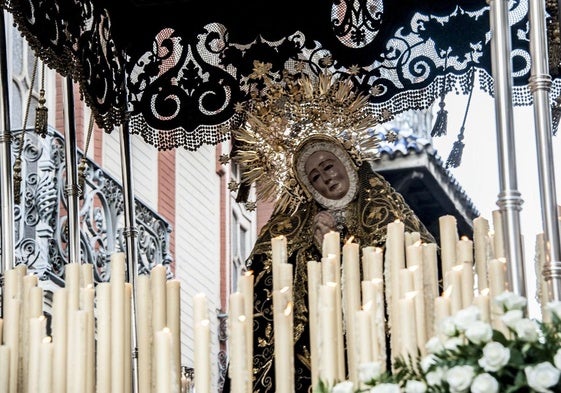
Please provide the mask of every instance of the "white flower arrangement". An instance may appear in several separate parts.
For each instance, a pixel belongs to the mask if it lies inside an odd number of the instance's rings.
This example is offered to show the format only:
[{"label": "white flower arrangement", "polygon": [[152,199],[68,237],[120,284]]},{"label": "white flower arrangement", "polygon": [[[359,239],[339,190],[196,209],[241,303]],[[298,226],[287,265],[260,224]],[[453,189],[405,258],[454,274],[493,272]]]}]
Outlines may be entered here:
[{"label": "white flower arrangement", "polygon": [[490,324],[480,320],[480,314],[477,307],[468,307],[440,324],[439,335],[428,340],[426,344],[427,356],[407,359],[399,357],[394,362],[393,373],[387,372],[382,373],[380,364],[375,363],[359,365],[360,388],[348,381],[344,381],[330,388],[321,383],[317,386],[316,393],[354,393],[358,392],[373,393],[472,393],[561,392],[561,302],[551,302],[546,308],[551,314],[551,324],[524,318],[526,299],[510,292],[506,292],[494,299],[504,312],[501,319],[506,328],[500,331],[493,329]]}]

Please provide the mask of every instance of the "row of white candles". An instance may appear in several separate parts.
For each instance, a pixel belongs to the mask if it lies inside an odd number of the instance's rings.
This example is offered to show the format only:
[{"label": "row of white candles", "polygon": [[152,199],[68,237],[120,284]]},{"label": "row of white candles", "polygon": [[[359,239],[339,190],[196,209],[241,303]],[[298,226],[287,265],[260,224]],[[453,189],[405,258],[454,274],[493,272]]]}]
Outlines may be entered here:
[{"label": "row of white candles", "polygon": [[[359,248],[359,243],[348,242],[341,250],[339,234],[333,231],[325,236],[322,261],[308,261],[310,341],[313,381],[323,380],[329,383],[347,378],[357,382],[359,364],[374,361],[385,362],[387,356],[414,354],[434,332],[439,320],[473,303],[481,307],[484,319],[493,320],[488,298],[505,290],[505,260],[493,258],[493,250],[501,249],[489,234],[489,223],[483,218],[474,219],[474,241],[458,238],[455,217],[445,216],[440,218],[442,260],[440,267],[444,277],[444,293],[438,297],[437,256],[436,244],[421,244],[419,233],[406,233],[400,221],[389,224],[385,251],[372,247]],[[11,393],[22,392],[129,392],[131,388],[131,309],[132,286],[125,282],[125,254],[117,253],[111,257],[111,279],[109,283],[99,283],[94,291],[92,265],[70,264],[66,266],[66,287],[55,292],[52,313],[52,337],[46,337],[46,320],[43,314],[43,294],[36,277],[27,274],[23,265],[5,273],[4,324],[0,323],[0,390]],[[180,289],[178,280],[167,280],[165,267],[158,265],[147,275],[137,277],[137,313],[139,392],[180,392]],[[293,354],[292,265],[287,262],[285,237],[272,238],[276,391],[291,392],[294,384]],[[231,386],[234,393],[248,393],[252,391],[253,295],[253,276],[249,273],[240,277],[238,291],[229,296],[229,341]],[[198,393],[206,393],[211,391],[210,324],[206,296],[200,294],[194,297],[195,389]],[[386,351],[385,314],[388,303],[391,348]],[[477,284],[474,279],[474,255]]]},{"label": "row of white candles", "polygon": [[[439,323],[445,318],[472,304],[480,308],[483,319],[494,323],[500,329],[499,318],[493,318],[490,299],[506,290],[505,263],[504,258],[494,258],[493,250],[500,247],[490,245],[493,240],[487,221],[482,217],[475,219],[475,242],[465,238],[459,239],[454,216],[445,216],[440,218],[442,260],[439,266],[444,276],[443,293],[439,296],[437,244],[421,244],[419,233],[405,233],[403,223],[397,221],[388,225],[385,255],[379,248],[364,247],[359,251],[359,244],[350,242],[344,245],[341,253],[339,233],[331,232],[324,237],[322,261],[308,261],[309,324],[312,372],[312,381],[323,381],[330,384],[347,378],[358,383],[358,365],[374,361],[385,363],[388,352],[386,347],[384,305],[388,303],[391,348],[388,355],[394,358],[399,355],[416,355],[417,351],[425,352],[424,343],[434,334]],[[272,240],[274,319],[275,324],[282,323],[281,327],[275,327],[275,359],[277,392],[291,392],[293,377],[289,375],[294,354],[284,350],[293,348],[292,335],[279,333],[291,328],[291,322],[280,320],[279,315],[287,316],[287,303],[291,298],[292,265],[286,262],[286,239],[281,236]],[[283,291],[287,295],[281,301]]]},{"label": "row of white candles", "polygon": [[[3,296],[4,319],[0,319],[0,392],[13,393],[126,393],[132,390],[131,306],[132,286],[125,281],[125,253],[115,253],[110,258],[110,281],[97,284],[94,290],[92,265],[72,263],[65,266],[65,287],[54,291],[51,318],[51,336],[47,336],[47,320],[43,312],[43,293],[36,276],[27,274],[25,264],[6,271]],[[138,391],[142,393],[167,393],[180,391],[180,281],[167,279],[165,266],[156,265],[149,274],[137,277],[138,359]]]}]

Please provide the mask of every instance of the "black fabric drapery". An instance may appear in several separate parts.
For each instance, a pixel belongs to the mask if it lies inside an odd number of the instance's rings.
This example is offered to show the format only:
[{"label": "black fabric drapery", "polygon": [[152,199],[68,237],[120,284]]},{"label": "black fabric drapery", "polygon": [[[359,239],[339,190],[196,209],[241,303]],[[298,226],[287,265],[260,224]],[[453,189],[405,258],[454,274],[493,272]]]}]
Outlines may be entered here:
[{"label": "black fabric drapery", "polygon": [[[180,147],[194,150],[203,144],[215,144],[229,137],[227,130],[240,121],[236,106],[264,87],[263,74],[279,80],[284,72],[301,72],[315,74],[326,71],[352,78],[358,88],[371,92],[371,109],[383,119],[407,110],[428,108],[445,90],[466,94],[470,89],[469,74],[471,68],[479,71],[478,87],[492,94],[489,16],[489,8],[485,0],[393,0],[284,1],[279,3],[223,0],[212,1],[72,0],[3,0],[2,5],[12,13],[16,23],[41,58],[58,71],[79,81],[85,98],[94,111],[97,123],[108,131],[130,116],[131,131],[142,135],[146,141],[161,149]],[[532,99],[527,85],[530,72],[528,7],[527,0],[510,1],[510,21],[513,41],[514,105],[529,105]],[[556,65],[550,69],[554,79],[552,98],[560,94]]]}]

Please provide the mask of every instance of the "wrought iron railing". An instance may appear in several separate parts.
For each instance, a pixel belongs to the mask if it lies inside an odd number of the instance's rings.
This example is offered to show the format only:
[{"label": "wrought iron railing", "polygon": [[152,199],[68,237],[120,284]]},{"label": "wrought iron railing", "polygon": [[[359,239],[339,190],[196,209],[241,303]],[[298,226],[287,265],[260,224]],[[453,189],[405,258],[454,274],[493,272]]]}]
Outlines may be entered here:
[{"label": "wrought iron railing", "polygon": [[[16,264],[26,263],[29,271],[37,275],[40,280],[52,281],[55,286],[62,286],[64,282],[64,267],[68,260],[68,248],[66,199],[64,195],[65,178],[64,139],[56,130],[50,129],[46,138],[42,138],[32,131],[26,131],[22,154],[22,169],[21,202],[15,205],[15,248]],[[111,253],[124,250],[125,240],[122,232],[124,217],[122,187],[114,178],[89,159],[85,176],[85,188],[80,201],[79,213],[80,225],[80,245],[82,262],[94,264],[94,278],[97,282],[107,281],[109,277],[108,264]],[[165,264],[169,269],[172,259],[169,249],[169,238],[171,231],[171,225],[154,211],[136,199],[135,208],[136,224],[138,232],[138,274],[147,273],[155,264]],[[20,147],[20,139],[21,131],[13,133],[13,162]]]}]

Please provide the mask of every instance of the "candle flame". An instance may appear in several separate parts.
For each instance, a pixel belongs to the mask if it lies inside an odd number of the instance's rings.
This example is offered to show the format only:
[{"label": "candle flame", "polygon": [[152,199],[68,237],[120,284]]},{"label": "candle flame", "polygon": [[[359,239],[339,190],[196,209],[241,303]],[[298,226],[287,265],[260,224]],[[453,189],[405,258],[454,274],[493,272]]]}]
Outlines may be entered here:
[{"label": "candle flame", "polygon": [[412,266],[408,268],[407,268],[410,272],[414,273],[419,269],[419,265],[416,265]]},{"label": "candle flame", "polygon": [[290,288],[287,286],[283,287],[280,291],[281,293],[285,293],[289,292]]},{"label": "candle flame", "polygon": [[408,299],[413,299],[417,296],[418,292],[419,291],[410,291],[405,293],[405,298]]},{"label": "candle flame", "polygon": [[287,304],[287,305],[284,310],[284,314],[285,316],[289,316],[292,312],[292,302],[289,301]]},{"label": "candle flame", "polygon": [[327,282],[325,285],[332,287],[337,287],[337,283],[335,282]]},{"label": "candle flame", "polygon": [[376,247],[375,249],[375,253],[382,253],[383,251],[383,249],[379,247]]},{"label": "candle flame", "polygon": [[[203,326],[207,326],[211,324],[210,323],[209,319],[202,319],[204,320],[200,320],[199,324]],[[244,316],[243,316],[244,318],[246,317]]]},{"label": "candle flame", "polygon": [[346,242],[345,244],[347,245],[352,243],[355,237],[354,236],[353,234]]},{"label": "candle flame", "polygon": [[463,265],[457,265],[453,267],[452,270],[457,271],[462,271],[463,269]]},{"label": "candle flame", "polygon": [[452,292],[452,285],[450,285],[447,289],[443,291],[442,296],[443,297],[450,297]]},{"label": "candle flame", "polygon": [[42,342],[47,344],[52,342],[52,338],[49,336],[47,336],[43,338],[42,341]]},{"label": "candle flame", "polygon": [[470,240],[468,236],[463,235],[460,239],[464,241]]},{"label": "candle flame", "polygon": [[365,311],[370,311],[368,310],[372,309],[373,305],[373,301],[371,300],[367,302],[362,306],[362,309]]},{"label": "candle flame", "polygon": [[244,322],[246,321],[246,317],[245,315],[242,315],[238,316],[238,321],[243,323]]},{"label": "candle flame", "polygon": [[253,274],[253,270],[248,270],[244,272],[244,275],[247,276],[252,276]]},{"label": "candle flame", "polygon": [[420,247],[422,243],[422,241],[420,240],[418,240],[411,245],[414,247]]},{"label": "candle flame", "polygon": [[488,289],[490,288],[485,288],[479,291],[480,295],[485,295],[483,296],[489,295],[490,290]]}]

